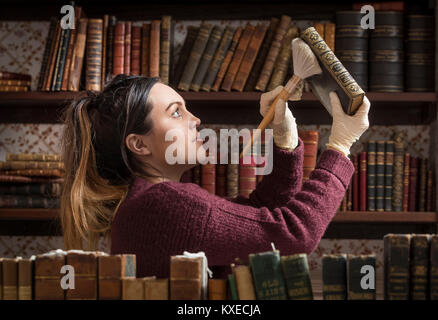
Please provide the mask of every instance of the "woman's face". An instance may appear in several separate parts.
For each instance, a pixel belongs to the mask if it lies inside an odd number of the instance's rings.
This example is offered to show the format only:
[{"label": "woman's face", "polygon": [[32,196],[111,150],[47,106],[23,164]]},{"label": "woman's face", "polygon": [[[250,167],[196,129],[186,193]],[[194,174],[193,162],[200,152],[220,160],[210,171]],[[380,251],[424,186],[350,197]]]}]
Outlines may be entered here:
[{"label": "woman's face", "polygon": [[[198,138],[198,133],[197,128],[201,123],[200,119],[196,117],[186,109],[185,101],[173,88],[161,83],[156,83],[150,90],[149,98],[153,106],[150,115],[153,125],[152,129],[148,134],[144,136],[144,140],[151,154],[148,157],[147,161],[152,161],[155,166],[159,166],[163,173],[167,172],[184,171],[196,165],[193,162],[189,164],[189,152],[196,154],[205,152],[202,147],[203,141]],[[184,164],[170,164],[171,158],[176,159]],[[168,138],[166,142],[166,134],[168,134]],[[181,153],[182,149],[185,152]]]}]

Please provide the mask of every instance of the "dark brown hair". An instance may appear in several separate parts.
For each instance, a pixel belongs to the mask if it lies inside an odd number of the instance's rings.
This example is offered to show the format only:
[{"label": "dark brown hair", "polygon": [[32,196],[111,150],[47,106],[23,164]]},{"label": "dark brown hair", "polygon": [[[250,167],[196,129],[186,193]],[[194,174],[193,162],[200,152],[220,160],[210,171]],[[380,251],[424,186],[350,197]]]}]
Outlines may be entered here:
[{"label": "dark brown hair", "polygon": [[112,81],[107,84],[101,94],[89,90],[86,96],[71,102],[63,113],[64,130],[62,140],[62,150],[65,169],[64,185],[61,197],[61,223],[63,231],[65,249],[84,249],[83,241],[86,241],[86,250],[95,250],[100,235],[109,236],[113,216],[124,199],[131,183],[136,176],[150,176],[145,169],[145,163],[141,163],[127,147],[125,142],[127,135],[132,133],[144,135],[154,128],[152,121],[149,116],[153,106],[148,98],[150,90],[160,79],[138,76],[120,75],[116,76]]}]

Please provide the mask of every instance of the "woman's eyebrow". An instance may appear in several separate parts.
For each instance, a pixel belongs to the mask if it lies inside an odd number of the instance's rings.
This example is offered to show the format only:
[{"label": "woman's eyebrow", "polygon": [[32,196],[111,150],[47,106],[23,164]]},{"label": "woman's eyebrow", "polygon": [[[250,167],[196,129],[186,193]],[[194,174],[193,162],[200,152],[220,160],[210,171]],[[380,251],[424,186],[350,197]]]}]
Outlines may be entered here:
[{"label": "woman's eyebrow", "polygon": [[184,105],[183,104],[181,101],[175,101],[171,102],[166,108],[165,111],[166,111],[174,104]]}]

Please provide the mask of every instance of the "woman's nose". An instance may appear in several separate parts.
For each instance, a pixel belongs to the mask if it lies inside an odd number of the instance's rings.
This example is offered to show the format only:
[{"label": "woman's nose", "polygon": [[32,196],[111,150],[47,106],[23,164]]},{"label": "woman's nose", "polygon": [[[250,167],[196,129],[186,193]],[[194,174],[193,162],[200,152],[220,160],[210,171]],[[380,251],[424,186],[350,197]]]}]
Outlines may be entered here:
[{"label": "woman's nose", "polygon": [[193,124],[194,127],[198,127],[201,123],[201,120],[197,117],[192,114],[192,118],[191,120]]}]

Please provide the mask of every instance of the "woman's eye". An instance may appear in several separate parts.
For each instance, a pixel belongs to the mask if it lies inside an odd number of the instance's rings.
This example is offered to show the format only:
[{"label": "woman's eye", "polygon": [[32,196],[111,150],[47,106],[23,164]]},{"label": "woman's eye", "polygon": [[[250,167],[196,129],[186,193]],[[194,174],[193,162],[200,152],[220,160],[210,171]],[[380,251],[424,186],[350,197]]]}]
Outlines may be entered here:
[{"label": "woman's eye", "polygon": [[[179,108],[177,108],[172,114],[173,117],[177,117],[181,117],[181,115],[179,111]],[[175,115],[176,113],[176,116]]]}]

